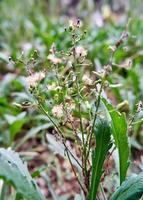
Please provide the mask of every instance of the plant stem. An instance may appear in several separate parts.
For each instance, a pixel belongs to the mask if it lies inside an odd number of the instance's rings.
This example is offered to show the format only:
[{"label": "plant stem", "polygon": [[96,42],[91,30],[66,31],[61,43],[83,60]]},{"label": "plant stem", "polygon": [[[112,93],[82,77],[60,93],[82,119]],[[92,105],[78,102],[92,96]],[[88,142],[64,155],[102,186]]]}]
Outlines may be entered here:
[{"label": "plant stem", "polygon": [[107,200],[104,189],[102,185],[102,183],[100,183],[100,187],[104,200]]},{"label": "plant stem", "polygon": [[64,142],[65,139],[61,130],[50,116],[46,110],[44,108],[42,104],[38,101],[38,105],[41,111],[43,111],[48,118],[52,123],[57,130],[59,134],[60,132],[59,136],[63,137],[62,138],[62,141],[66,151],[68,151],[70,154],[81,168],[82,168],[82,166],[77,159],[73,154],[68,148],[66,145],[65,140]]},{"label": "plant stem", "polygon": [[[93,121],[91,133],[90,133],[88,138],[87,139],[88,150],[86,155],[86,159],[87,161],[90,151],[92,138],[94,131],[94,129],[96,121],[97,116],[100,103],[101,95],[104,84],[104,79],[103,77],[101,84],[98,96],[96,109],[95,112]],[[89,143],[88,141],[89,139]]]},{"label": "plant stem", "polygon": [[86,192],[81,183],[79,180],[79,179],[73,165],[71,159],[69,155],[69,154],[68,150],[67,153],[68,159],[71,165],[72,169],[73,172],[80,186],[84,193],[85,195],[86,193]]},{"label": "plant stem", "polygon": [[[86,193],[86,192],[81,183],[80,182],[75,170],[71,160],[70,155],[71,155],[82,169],[83,169],[83,168],[79,162],[71,152],[68,148],[65,143],[65,141],[63,140],[62,141],[65,148],[65,150],[67,154],[68,159],[72,168],[72,170],[80,186],[84,193],[85,195]],[[44,109],[43,104],[42,106],[40,102],[37,103],[39,103],[39,107],[46,115],[53,124],[54,126],[61,135],[63,139],[65,139],[63,137],[64,137],[63,134],[60,129],[50,116],[46,110]]]},{"label": "plant stem", "polygon": [[[84,135],[83,122],[81,112],[81,106],[80,97],[81,97],[79,89],[79,84],[78,73],[77,75],[76,70],[77,72],[76,67],[78,64],[76,57],[76,51],[75,53],[76,47],[76,41],[74,36],[73,38],[73,50],[74,64],[73,68],[76,78],[76,85],[78,100],[78,107],[80,122],[80,129],[82,136],[82,159],[83,171],[83,175],[86,175],[87,171],[86,164],[86,149]],[[75,35],[75,32],[74,33]]]}]

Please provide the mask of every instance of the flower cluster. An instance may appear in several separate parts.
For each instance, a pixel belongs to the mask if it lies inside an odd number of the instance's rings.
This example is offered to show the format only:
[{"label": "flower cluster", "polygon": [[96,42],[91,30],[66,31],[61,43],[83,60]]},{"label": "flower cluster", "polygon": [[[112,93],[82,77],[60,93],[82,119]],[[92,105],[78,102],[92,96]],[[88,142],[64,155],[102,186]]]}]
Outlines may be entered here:
[{"label": "flower cluster", "polygon": [[35,88],[39,82],[45,78],[45,72],[43,71],[39,72],[38,72],[30,74],[27,78],[26,76],[26,83],[28,84],[29,88]]}]

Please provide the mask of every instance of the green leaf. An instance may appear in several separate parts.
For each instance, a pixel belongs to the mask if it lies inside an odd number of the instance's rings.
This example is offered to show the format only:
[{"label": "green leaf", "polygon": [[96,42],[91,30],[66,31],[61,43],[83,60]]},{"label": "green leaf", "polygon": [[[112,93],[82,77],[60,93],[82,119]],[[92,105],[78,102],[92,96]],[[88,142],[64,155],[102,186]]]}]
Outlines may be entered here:
[{"label": "green leaf", "polygon": [[91,178],[90,195],[89,193],[90,198],[88,199],[92,200],[96,200],[95,199],[97,192],[100,181],[100,180],[102,173],[102,169],[107,153],[111,146],[111,128],[108,122],[104,120],[99,120],[97,124],[96,125],[95,131],[96,143],[96,148],[93,152],[92,163],[92,173]]},{"label": "green leaf", "polygon": [[23,198],[21,194],[17,193],[16,192],[15,200],[23,200]]},{"label": "green leaf", "polygon": [[35,169],[37,170],[32,173],[32,178],[39,177],[43,171],[45,171],[47,167],[44,165],[41,166],[37,168],[39,169]]},{"label": "green leaf", "polygon": [[26,120],[26,112],[23,112],[19,114],[20,115],[15,116],[7,114],[4,115],[5,119],[6,119],[10,126],[9,131],[10,129],[10,137],[12,142],[15,137],[19,132],[24,124],[25,124]]},{"label": "green leaf", "polygon": [[122,184],[111,197],[111,199],[109,200],[138,200],[142,197],[143,193],[143,173],[140,174],[134,177],[131,177],[127,180],[122,183]]},{"label": "green leaf", "polygon": [[28,171],[27,166],[23,163],[18,154],[9,149],[0,148],[0,178],[4,179],[4,180],[12,185],[17,191],[19,193],[26,199],[29,200],[45,200],[44,196],[43,196],[38,187],[36,183]]},{"label": "green leaf", "polygon": [[26,119],[22,119],[24,120],[19,120],[13,123],[10,127],[10,135],[11,141],[13,141],[15,137],[20,131],[22,128],[22,127],[26,121]]},{"label": "green leaf", "polygon": [[127,171],[129,164],[129,147],[128,143],[127,128],[127,124],[125,115],[123,112],[122,114],[115,110],[112,105],[108,103],[106,99],[102,98],[102,100],[104,104],[109,112],[112,122],[112,130],[113,136],[115,140],[115,143],[118,149],[119,156],[119,160],[120,180],[120,184],[125,180]]}]

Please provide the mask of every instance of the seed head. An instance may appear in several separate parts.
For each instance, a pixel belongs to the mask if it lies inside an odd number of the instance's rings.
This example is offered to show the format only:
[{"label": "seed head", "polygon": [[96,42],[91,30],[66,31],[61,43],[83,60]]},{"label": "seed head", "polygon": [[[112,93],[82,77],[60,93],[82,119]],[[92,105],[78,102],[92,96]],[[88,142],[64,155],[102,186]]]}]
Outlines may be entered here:
[{"label": "seed head", "polygon": [[52,113],[54,117],[59,118],[63,117],[64,113],[63,112],[63,105],[59,104],[61,105],[57,105],[52,108]]}]

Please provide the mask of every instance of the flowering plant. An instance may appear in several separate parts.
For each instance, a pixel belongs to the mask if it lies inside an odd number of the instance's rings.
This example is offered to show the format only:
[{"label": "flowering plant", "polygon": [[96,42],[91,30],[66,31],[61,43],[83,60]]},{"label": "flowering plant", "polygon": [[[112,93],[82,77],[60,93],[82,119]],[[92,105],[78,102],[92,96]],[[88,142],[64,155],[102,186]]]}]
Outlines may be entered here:
[{"label": "flowering plant", "polygon": [[[35,50],[30,61],[32,66],[27,65],[27,76],[25,80],[28,90],[34,99],[34,103],[28,101],[28,106],[32,106],[32,104],[45,114],[52,126],[50,132],[62,147],[67,158],[71,166],[72,170],[81,190],[77,197],[79,199],[95,200],[96,199],[107,199],[109,196],[111,200],[119,200],[124,199],[128,200],[135,196],[141,197],[143,187],[140,186],[142,175],[126,180],[126,176],[129,165],[129,157],[128,132],[131,128],[136,114],[142,110],[142,102],[138,104],[135,115],[131,119],[128,117],[129,105],[126,100],[114,107],[108,97],[108,88],[112,89],[109,79],[112,74],[113,66],[114,56],[119,47],[129,36],[127,26],[125,30],[117,41],[114,46],[110,46],[111,55],[107,64],[99,71],[95,70],[93,64],[88,58],[88,52],[82,40],[86,37],[86,31],[81,31],[81,24],[80,20],[72,20],[64,30],[70,38],[69,46],[62,50],[58,51],[55,44],[53,44],[47,57],[48,63],[48,67],[38,72],[35,69],[36,60],[39,55],[37,50]],[[118,150],[118,162],[114,161],[118,165],[113,176],[115,181],[118,174],[121,186],[116,191],[114,186],[112,195],[111,192],[105,193],[104,184],[106,181],[106,177],[112,174],[111,170],[113,167],[113,158],[114,158]],[[36,198],[43,200],[45,199],[34,184],[34,188],[30,185],[33,197],[29,197],[27,192],[24,196],[29,200]],[[26,174],[27,182],[33,181],[25,168],[24,169]],[[129,188],[136,184],[136,190],[132,193]],[[10,158],[5,158],[6,151],[2,149],[3,160]],[[15,156],[19,163],[22,164],[18,157],[14,155],[10,150],[9,154]],[[120,86],[120,84],[114,84],[114,88]],[[15,172],[18,167],[13,167],[13,171]],[[20,186],[20,193],[24,186]],[[26,105],[20,105],[25,108]],[[10,163],[14,161],[8,160]],[[11,178],[13,183],[15,180]],[[34,195],[35,191],[37,195]],[[129,65],[131,66],[131,61]],[[49,138],[47,134],[47,139]]]},{"label": "flowering plant", "polygon": [[[114,109],[107,97],[106,89],[111,86],[108,81],[108,77],[111,76],[114,56],[119,46],[123,44],[128,37],[127,27],[119,39],[115,44],[115,46],[110,46],[111,56],[106,66],[105,65],[101,71],[89,70],[92,68],[92,64],[88,58],[88,53],[81,40],[86,36],[86,31],[81,32],[81,24],[80,20],[73,20],[65,30],[71,38],[69,47],[65,50],[58,51],[55,45],[53,44],[50,50],[50,54],[47,56],[50,66],[47,71],[33,72],[33,69],[28,69],[29,76],[26,79],[29,89],[35,100],[37,106],[48,118],[53,125],[53,135],[63,144],[66,155],[71,165],[74,174],[78,182],[83,194],[86,199],[94,200],[101,192],[102,196],[106,199],[103,183],[105,178],[108,174],[110,159],[116,148],[117,147],[119,155],[119,164],[120,184],[125,180],[127,171],[129,164],[129,153],[128,138],[127,134],[128,130],[128,124],[125,115],[128,106],[128,102],[124,101]],[[74,151],[71,147],[68,142],[69,138],[74,146]],[[132,125],[132,119],[129,124]],[[66,134],[69,133],[70,137]]]}]

